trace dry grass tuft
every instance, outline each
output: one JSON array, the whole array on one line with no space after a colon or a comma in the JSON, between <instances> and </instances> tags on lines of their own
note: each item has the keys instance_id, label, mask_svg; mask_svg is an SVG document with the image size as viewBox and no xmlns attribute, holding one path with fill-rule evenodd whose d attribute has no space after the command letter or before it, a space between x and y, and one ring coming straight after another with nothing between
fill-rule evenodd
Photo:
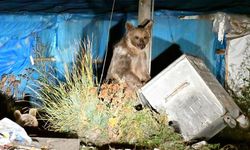
<instances>
[{"instance_id":1,"label":"dry grass tuft","mask_svg":"<svg viewBox=\"0 0 250 150\"><path fill-rule=\"evenodd\" d=\"M164 144L170 146L183 148L184 146L179 135L177 135L168 128L166 124L167 120L166 116L162 116L154 113L150 110L146 108L140 111L136 111L134 107L137 102L136 96L131 93L126 91L126 86L117 84L105 84L102 86L102 90L99 97L96 90L92 65L91 50L92 46L90 41L87 41L82 48L85 50L79 58L78 63L74 63L71 70L69 66L65 65L64 70L65 81L61 81L53 75L45 72L41 73L41 78L37 81L40 85L39 98L43 101L44 105L43 110L47 113L44 117L50 124L48 128L55 131L75 133L86 143L92 143L96 145L101 145L111 143L127 143L137 145L141 145L149 147L159 147Z\"/></svg>"}]
</instances>

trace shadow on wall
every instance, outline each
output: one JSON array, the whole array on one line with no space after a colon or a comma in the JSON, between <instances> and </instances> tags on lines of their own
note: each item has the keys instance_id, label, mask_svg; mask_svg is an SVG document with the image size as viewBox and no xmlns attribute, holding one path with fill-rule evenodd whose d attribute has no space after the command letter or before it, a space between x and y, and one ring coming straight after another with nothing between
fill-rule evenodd
<instances>
[{"instance_id":1,"label":"shadow on wall","mask_svg":"<svg viewBox=\"0 0 250 150\"><path fill-rule=\"evenodd\" d=\"M162 39L155 37L153 37L153 46L152 50L153 57L156 55L155 59L154 57L151 63L151 76L152 78L156 76L158 74L174 61L183 54L181 50L179 45L175 43L171 43Z\"/></svg>"},{"instance_id":2,"label":"shadow on wall","mask_svg":"<svg viewBox=\"0 0 250 150\"><path fill-rule=\"evenodd\" d=\"M151 77L153 78L179 57L184 53L185 54L191 55L199 58L203 60L207 67L221 83L223 78L221 76L216 69L216 63L212 63L217 61L215 60L208 59L211 58L216 59L216 57L214 53L215 52L210 49L201 49L201 47L187 40L182 38L176 41L176 43L171 43L162 39L155 37L153 39L153 46L152 50L153 58L151 65ZM212 55L213 57L210 56Z\"/></svg>"},{"instance_id":3,"label":"shadow on wall","mask_svg":"<svg viewBox=\"0 0 250 150\"><path fill-rule=\"evenodd\" d=\"M182 38L176 41L176 43L171 43L162 39L155 37L153 39L153 53L152 51L153 56L157 55L156 56L152 61L151 66L151 76L152 78L162 71L164 69L179 57L183 54L187 54L190 55L195 56L203 60L213 74L215 74L214 69L217 66L213 66L213 65L208 58L209 56L204 55L209 53L205 51L207 49L202 50L201 47L187 40ZM211 50L211 54L213 53Z\"/></svg>"},{"instance_id":4,"label":"shadow on wall","mask_svg":"<svg viewBox=\"0 0 250 150\"><path fill-rule=\"evenodd\" d=\"M206 49L206 47L203 47L203 49L199 46L185 39L182 38L177 41L181 46L181 50L182 48L183 53L191 55L199 58L202 59L205 64L212 74L219 80L220 78L216 72L216 63L212 63L215 62L216 62L215 53L214 51L210 49ZM212 54L212 58L211 56Z\"/></svg>"},{"instance_id":5,"label":"shadow on wall","mask_svg":"<svg viewBox=\"0 0 250 150\"><path fill-rule=\"evenodd\" d=\"M151 77L153 77L160 73L163 70L173 62L179 57L183 54L180 49L180 46L178 44L174 43L172 45L167 48L164 52L159 55L152 61L151 66Z\"/></svg>"},{"instance_id":6,"label":"shadow on wall","mask_svg":"<svg viewBox=\"0 0 250 150\"><path fill-rule=\"evenodd\" d=\"M113 53L113 49L115 45L116 44L121 40L125 32L125 27L126 19L121 19L119 22L110 29L109 38L108 47L107 51L108 51L106 58L106 60L104 70L102 81L103 83L105 80L106 76L111 60ZM101 72L102 74L102 69L104 64L102 63L97 66L97 72L98 82L100 82Z\"/></svg>"},{"instance_id":7,"label":"shadow on wall","mask_svg":"<svg viewBox=\"0 0 250 150\"><path fill-rule=\"evenodd\" d=\"M181 49L183 52L183 53L194 56L198 57L203 59L204 57L204 51L203 53L201 47L193 43L186 39L182 38L181 38L177 40L177 43L180 44L181 48Z\"/></svg>"}]
</instances>

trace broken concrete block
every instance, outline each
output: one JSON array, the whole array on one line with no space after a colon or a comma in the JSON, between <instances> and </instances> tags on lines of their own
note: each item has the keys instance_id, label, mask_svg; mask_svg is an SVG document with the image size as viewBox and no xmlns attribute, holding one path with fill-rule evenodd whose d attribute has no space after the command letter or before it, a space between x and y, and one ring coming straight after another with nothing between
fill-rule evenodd
<instances>
[{"instance_id":1,"label":"broken concrete block","mask_svg":"<svg viewBox=\"0 0 250 150\"><path fill-rule=\"evenodd\" d=\"M173 121L178 123L181 133L185 141L189 141L197 139L201 139L208 140L227 126L234 127L238 124L243 122L245 127L246 121L241 121L245 118L240 109L204 64L202 60L192 56L183 55L175 61L139 90L138 94L142 102L148 105L160 113L167 113L169 120L173 122ZM239 119L241 122L238 122Z\"/></svg>"}]
</instances>

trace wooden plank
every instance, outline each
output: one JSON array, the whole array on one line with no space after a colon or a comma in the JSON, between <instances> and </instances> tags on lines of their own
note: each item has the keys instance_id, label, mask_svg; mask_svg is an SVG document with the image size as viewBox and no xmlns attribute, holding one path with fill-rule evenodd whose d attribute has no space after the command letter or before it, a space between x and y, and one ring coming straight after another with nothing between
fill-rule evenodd
<instances>
[{"instance_id":1,"label":"wooden plank","mask_svg":"<svg viewBox=\"0 0 250 150\"><path fill-rule=\"evenodd\" d=\"M140 25L145 19L151 19L151 0L139 0L139 4L138 15L138 21Z\"/></svg>"},{"instance_id":2,"label":"wooden plank","mask_svg":"<svg viewBox=\"0 0 250 150\"><path fill-rule=\"evenodd\" d=\"M59 150L79 150L80 148L80 140L78 139L62 138L52 138L36 137L32 137L33 141L36 141L37 144L34 144L38 147L50 149Z\"/></svg>"},{"instance_id":3,"label":"wooden plank","mask_svg":"<svg viewBox=\"0 0 250 150\"><path fill-rule=\"evenodd\" d=\"M145 19L151 19L152 14L151 13L152 4L152 0L139 0L138 16L138 23L141 24L142 24ZM152 35L150 41L149 45L150 44L148 49L146 49L147 58L148 66L149 74L151 71L151 55L152 39Z\"/></svg>"}]
</instances>

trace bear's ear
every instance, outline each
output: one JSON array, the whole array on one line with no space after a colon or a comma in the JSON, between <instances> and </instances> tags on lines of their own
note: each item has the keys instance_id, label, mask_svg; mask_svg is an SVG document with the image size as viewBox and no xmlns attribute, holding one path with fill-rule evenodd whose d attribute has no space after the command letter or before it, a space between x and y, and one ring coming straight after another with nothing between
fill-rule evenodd
<instances>
[{"instance_id":1,"label":"bear's ear","mask_svg":"<svg viewBox=\"0 0 250 150\"><path fill-rule=\"evenodd\" d=\"M18 120L20 119L22 114L21 113L19 110L15 110L14 115L15 119Z\"/></svg>"},{"instance_id":2,"label":"bear's ear","mask_svg":"<svg viewBox=\"0 0 250 150\"><path fill-rule=\"evenodd\" d=\"M37 109L35 108L30 108L29 110L29 114L35 117L36 117L37 111Z\"/></svg>"},{"instance_id":3,"label":"bear's ear","mask_svg":"<svg viewBox=\"0 0 250 150\"><path fill-rule=\"evenodd\" d=\"M151 30L153 25L153 21L152 20L148 20L150 21L146 24L145 29L149 31Z\"/></svg>"},{"instance_id":4,"label":"bear's ear","mask_svg":"<svg viewBox=\"0 0 250 150\"><path fill-rule=\"evenodd\" d=\"M127 21L125 26L127 31L129 31L135 28L134 27L131 23L128 22Z\"/></svg>"}]
</instances>

